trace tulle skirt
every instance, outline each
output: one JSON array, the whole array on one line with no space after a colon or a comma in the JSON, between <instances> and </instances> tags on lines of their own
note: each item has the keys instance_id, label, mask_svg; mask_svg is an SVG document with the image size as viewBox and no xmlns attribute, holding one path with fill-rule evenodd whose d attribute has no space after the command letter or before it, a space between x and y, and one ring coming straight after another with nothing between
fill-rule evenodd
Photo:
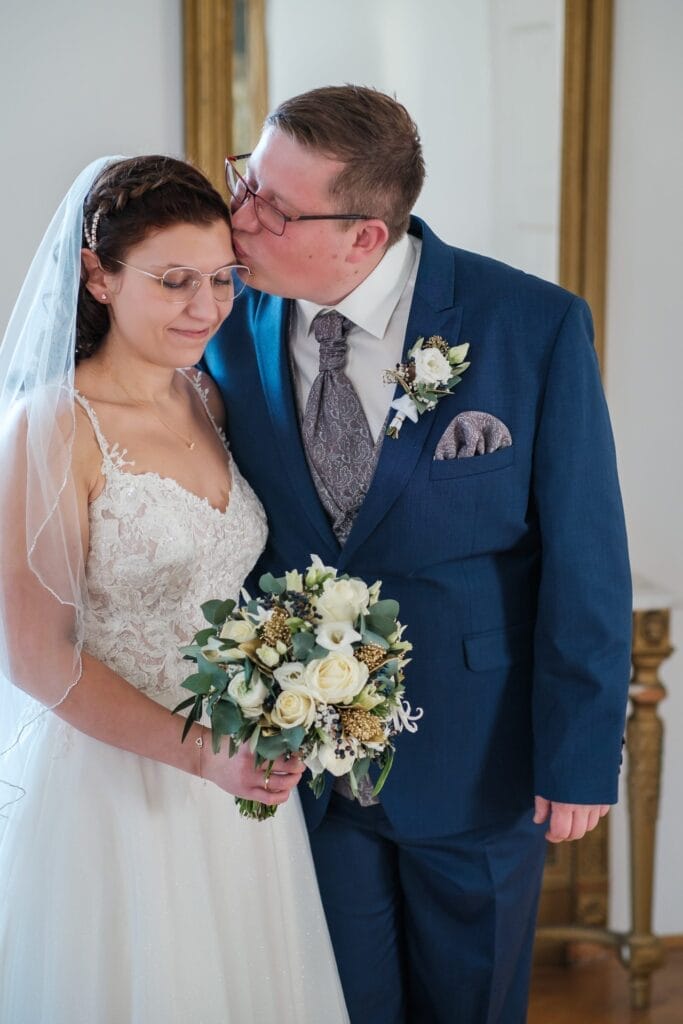
<instances>
[{"instance_id":1,"label":"tulle skirt","mask_svg":"<svg viewBox=\"0 0 683 1024\"><path fill-rule=\"evenodd\" d=\"M0 1024L295 1024L335 1024L348 1021L321 905L298 798L295 794L270 822L252 822L240 818L231 796L191 776L91 739L48 714L39 726L40 740L24 770L25 796L12 810L0 833Z\"/></svg>"}]
</instances>

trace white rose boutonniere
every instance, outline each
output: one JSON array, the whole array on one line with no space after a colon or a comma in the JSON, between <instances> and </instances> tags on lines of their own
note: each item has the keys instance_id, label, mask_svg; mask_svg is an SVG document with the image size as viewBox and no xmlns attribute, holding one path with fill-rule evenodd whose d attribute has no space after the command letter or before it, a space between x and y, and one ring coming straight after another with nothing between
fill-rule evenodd
<instances>
[{"instance_id":1,"label":"white rose boutonniere","mask_svg":"<svg viewBox=\"0 0 683 1024\"><path fill-rule=\"evenodd\" d=\"M452 390L470 364L466 359L469 348L469 343L451 347L441 336L430 336L429 338L419 337L413 347L408 351L408 362L397 364L396 369L385 371L385 381L398 383L406 393L392 402L391 407L396 413L385 433L396 440L406 417L415 423L423 413L435 409L439 399L452 394Z\"/></svg>"}]
</instances>

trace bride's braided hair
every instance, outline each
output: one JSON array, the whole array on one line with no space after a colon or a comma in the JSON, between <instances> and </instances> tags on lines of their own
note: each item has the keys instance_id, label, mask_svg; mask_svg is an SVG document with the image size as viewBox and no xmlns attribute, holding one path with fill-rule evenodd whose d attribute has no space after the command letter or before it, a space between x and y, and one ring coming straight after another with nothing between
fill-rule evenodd
<instances>
[{"instance_id":1,"label":"bride's braided hair","mask_svg":"<svg viewBox=\"0 0 683 1024\"><path fill-rule=\"evenodd\" d=\"M84 218L83 247L96 252L101 266L109 273L119 273L121 269L116 260L125 260L128 250L143 241L151 231L179 224L209 225L219 219L230 223L228 208L223 199L202 173L188 163L166 156L153 155L125 159L108 165L95 181L84 203ZM79 290L76 332L76 361L86 358L98 349L110 326L109 306L94 299L85 286L87 275L84 270Z\"/></svg>"}]
</instances>

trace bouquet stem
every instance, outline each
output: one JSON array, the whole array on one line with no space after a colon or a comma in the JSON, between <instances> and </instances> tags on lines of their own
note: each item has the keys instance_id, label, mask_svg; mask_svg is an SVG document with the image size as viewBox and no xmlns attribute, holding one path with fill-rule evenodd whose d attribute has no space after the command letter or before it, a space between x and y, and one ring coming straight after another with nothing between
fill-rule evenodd
<instances>
[{"instance_id":1,"label":"bouquet stem","mask_svg":"<svg viewBox=\"0 0 683 1024\"><path fill-rule=\"evenodd\" d=\"M235 801L241 815L249 819L263 821L273 817L277 809L277 805L267 805L262 802L235 797Z\"/></svg>"}]
</instances>

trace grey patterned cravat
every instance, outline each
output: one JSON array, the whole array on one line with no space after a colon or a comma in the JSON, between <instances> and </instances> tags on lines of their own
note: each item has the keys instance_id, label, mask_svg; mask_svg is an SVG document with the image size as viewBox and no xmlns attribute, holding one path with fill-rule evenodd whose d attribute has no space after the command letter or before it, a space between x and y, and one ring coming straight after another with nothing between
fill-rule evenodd
<instances>
[{"instance_id":1,"label":"grey patterned cravat","mask_svg":"<svg viewBox=\"0 0 683 1024\"><path fill-rule=\"evenodd\" d=\"M314 334L319 344L319 373L313 382L304 413L302 431L305 451L313 479L324 507L331 519L334 532L341 545L348 538L357 512L366 494L374 472L377 452L366 418L356 391L344 371L347 355L347 335L353 324L336 311L318 314L313 323Z\"/></svg>"}]
</instances>

